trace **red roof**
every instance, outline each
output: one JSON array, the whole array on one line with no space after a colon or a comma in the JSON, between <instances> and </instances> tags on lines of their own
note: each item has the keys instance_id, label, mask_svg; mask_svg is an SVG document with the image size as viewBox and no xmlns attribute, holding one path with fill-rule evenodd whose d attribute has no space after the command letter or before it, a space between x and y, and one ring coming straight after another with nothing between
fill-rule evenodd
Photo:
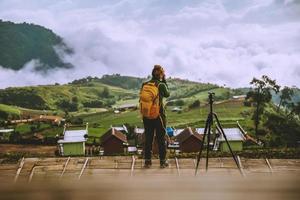
<instances>
[{"instance_id":1,"label":"red roof","mask_svg":"<svg viewBox=\"0 0 300 200\"><path fill-rule=\"evenodd\" d=\"M114 129L115 128L110 128L101 138L102 143L105 143L109 138L114 137L126 143L127 142L127 138L126 135L121 132Z\"/></svg>"},{"instance_id":2,"label":"red roof","mask_svg":"<svg viewBox=\"0 0 300 200\"><path fill-rule=\"evenodd\" d=\"M191 137L195 137L197 139L202 141L202 136L194 131L189 127L187 128L186 128L180 133L175 137L176 141L178 141L180 143L184 142L186 140Z\"/></svg>"}]
</instances>

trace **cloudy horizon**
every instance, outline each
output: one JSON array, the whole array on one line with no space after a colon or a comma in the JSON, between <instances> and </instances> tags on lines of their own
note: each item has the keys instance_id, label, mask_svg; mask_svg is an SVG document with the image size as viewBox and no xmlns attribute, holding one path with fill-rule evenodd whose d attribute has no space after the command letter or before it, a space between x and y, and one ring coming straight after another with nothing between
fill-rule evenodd
<instances>
[{"instance_id":1,"label":"cloudy horizon","mask_svg":"<svg viewBox=\"0 0 300 200\"><path fill-rule=\"evenodd\" d=\"M61 83L66 83L75 79L91 76L99 76L115 73L126 75L145 77L149 75L154 64L160 64L164 66L168 76L203 82L209 82L232 87L248 87L252 78L267 75L276 80L281 85L295 86L300 87L300 0L252 0L236 1L232 0L200 1L192 0L188 1L180 0L173 1L159 0L90 0L86 1L72 0L53 1L49 0L0 0L0 19L17 23L24 22L38 24L51 29L63 39L76 52L71 56L65 56L64 60L71 63L75 66L72 70L60 69L55 69L46 73L38 73L33 70L36 60L29 61L19 72L0 67L0 88L15 86Z\"/></svg>"}]
</instances>

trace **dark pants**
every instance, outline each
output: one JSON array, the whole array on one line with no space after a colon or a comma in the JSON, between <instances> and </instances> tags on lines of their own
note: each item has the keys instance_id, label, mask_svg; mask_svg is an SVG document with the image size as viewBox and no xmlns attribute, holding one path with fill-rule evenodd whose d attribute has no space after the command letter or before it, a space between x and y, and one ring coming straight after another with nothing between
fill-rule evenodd
<instances>
[{"instance_id":1,"label":"dark pants","mask_svg":"<svg viewBox=\"0 0 300 200\"><path fill-rule=\"evenodd\" d=\"M145 150L144 148L145 154L144 152L145 158L146 163L147 161L151 161L152 147L153 140L154 134L155 132L159 150L159 157L161 162L164 162L166 158L166 150L167 146L165 138L165 133L166 135L165 128L164 129L166 122L163 118L158 117L160 118L155 119L151 119L143 118L143 120L145 131Z\"/></svg>"}]
</instances>

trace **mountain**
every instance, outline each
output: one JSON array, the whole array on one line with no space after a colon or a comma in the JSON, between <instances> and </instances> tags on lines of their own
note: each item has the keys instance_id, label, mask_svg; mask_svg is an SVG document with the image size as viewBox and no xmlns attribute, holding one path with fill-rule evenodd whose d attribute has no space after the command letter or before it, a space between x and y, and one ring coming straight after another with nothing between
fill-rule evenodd
<instances>
[{"instance_id":1,"label":"mountain","mask_svg":"<svg viewBox=\"0 0 300 200\"><path fill-rule=\"evenodd\" d=\"M15 23L0 20L0 66L6 68L15 70L19 70L28 62L34 59L39 60L39 62L35 68L37 70L45 70L57 67L66 68L70 68L73 66L69 63L65 63L57 52L57 48L58 50L66 54L71 54L72 50L63 42L62 38L57 35L51 30L41 26L32 24L24 23L17 24Z\"/></svg>"}]
</instances>

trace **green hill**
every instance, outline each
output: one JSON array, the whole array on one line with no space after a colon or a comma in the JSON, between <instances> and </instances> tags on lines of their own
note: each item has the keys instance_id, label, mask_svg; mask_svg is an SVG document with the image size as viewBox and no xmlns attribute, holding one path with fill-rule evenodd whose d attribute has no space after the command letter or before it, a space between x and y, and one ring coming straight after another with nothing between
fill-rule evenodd
<instances>
[{"instance_id":1,"label":"green hill","mask_svg":"<svg viewBox=\"0 0 300 200\"><path fill-rule=\"evenodd\" d=\"M73 81L73 82L63 85L56 84L54 85L30 86L26 87L13 87L0 90L0 103L4 104L17 106L25 108L43 110L43 109L52 110L80 111L86 108L106 108L123 104L134 103L138 103L139 90L143 81L148 80L145 78L141 78L117 75L105 75L101 78L95 77L89 77ZM168 79L168 83L171 93L171 95L168 101L176 102L180 101L181 105L187 106L197 100L204 102L207 100L207 92L212 91L216 93L216 100L226 100L236 93L234 90L217 86L213 84L196 82L174 78Z\"/></svg>"},{"instance_id":2,"label":"green hill","mask_svg":"<svg viewBox=\"0 0 300 200\"><path fill-rule=\"evenodd\" d=\"M0 21L0 65L5 68L13 69L14 70L18 70L22 68L24 64L34 59L38 59L40 63L36 68L36 70L45 70L56 67L70 68L73 66L69 63L65 63L59 56L56 51L54 47L60 47L64 52L68 54L72 53L72 50L66 46L61 37L58 36L53 32L51 30L41 26L32 24L24 23L17 24L10 22L5 22L1 20Z\"/></svg>"},{"instance_id":3,"label":"green hill","mask_svg":"<svg viewBox=\"0 0 300 200\"><path fill-rule=\"evenodd\" d=\"M0 120L5 120L9 117L7 116L13 116L18 117L22 114L21 113L20 109L16 108L18 107L6 105L2 104L0 104Z\"/></svg>"},{"instance_id":4,"label":"green hill","mask_svg":"<svg viewBox=\"0 0 300 200\"><path fill-rule=\"evenodd\" d=\"M198 99L202 101L206 101L208 91L214 91L216 94L216 98L220 100L221 99L228 99L228 94L226 93L232 90L223 88L222 88L217 85L208 83L203 83L186 80L181 79L177 78L170 78L167 80L169 88L171 92L171 96L167 100L172 101L182 100L188 104ZM134 91L137 95L142 84L142 83L150 79L150 77L146 78L140 78L128 76L122 76L119 74L115 74L111 75L104 75L99 79L95 77L94 79L102 83L111 85ZM138 98L133 99L131 98L129 99L120 99L117 103L118 105L122 104L133 103L138 103ZM231 93L235 93L233 89Z\"/></svg>"},{"instance_id":5,"label":"green hill","mask_svg":"<svg viewBox=\"0 0 300 200\"><path fill-rule=\"evenodd\" d=\"M118 87L125 89L138 89L140 88L142 83L148 79L145 78L141 78L129 76L122 76L119 74L115 74L111 75L105 75L103 76L99 79L96 78L99 82L110 85Z\"/></svg>"},{"instance_id":6,"label":"green hill","mask_svg":"<svg viewBox=\"0 0 300 200\"><path fill-rule=\"evenodd\" d=\"M21 87L9 88L0 90L0 102L4 104L18 106L26 108L43 110L41 109L49 109L53 110L58 109L72 111L76 111L83 107L105 107L110 106L115 103L118 99L123 98L134 98L137 96L130 91L119 88L107 85L97 82L92 81L87 84L81 84L53 85L39 86Z\"/></svg>"},{"instance_id":7,"label":"green hill","mask_svg":"<svg viewBox=\"0 0 300 200\"><path fill-rule=\"evenodd\" d=\"M12 87L0 90L0 103L4 104L17 106L25 108L43 110L43 109L76 111L86 108L98 108L129 103L137 103L140 86L147 79L127 76L113 75L104 75L102 78L94 77L83 78L64 85L55 84L55 85L32 86L24 87ZM195 99L199 98L204 101L207 97L207 91L212 90L216 91L217 95L221 95L229 89L220 88L216 85L199 83L180 79L169 79L168 81L171 92L170 100L178 100L183 99L186 103L190 103Z\"/></svg>"}]
</instances>

